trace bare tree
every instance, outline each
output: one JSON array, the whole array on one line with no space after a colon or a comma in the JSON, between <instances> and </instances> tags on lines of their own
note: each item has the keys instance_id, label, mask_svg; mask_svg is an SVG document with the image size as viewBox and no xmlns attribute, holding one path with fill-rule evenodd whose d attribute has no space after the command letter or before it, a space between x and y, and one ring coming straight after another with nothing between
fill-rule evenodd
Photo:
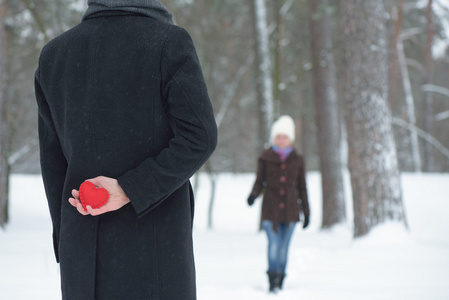
<instances>
[{"instance_id":1,"label":"bare tree","mask_svg":"<svg viewBox=\"0 0 449 300\"><path fill-rule=\"evenodd\" d=\"M426 15L426 34L425 57L425 66L426 72L424 82L424 84L431 84L433 80L433 57L432 53L433 41L433 19L432 0L428 0ZM432 133L433 121L433 92L424 92L424 130L428 133ZM424 160L424 169L429 172L433 171L434 160L432 153L432 145L426 141L423 148Z\"/></svg>"},{"instance_id":2,"label":"bare tree","mask_svg":"<svg viewBox=\"0 0 449 300\"><path fill-rule=\"evenodd\" d=\"M399 71L398 73L398 54L396 48L397 42L398 44L399 35L401 31L403 22L403 12L404 0L396 0L394 4L391 7L391 13L393 21L394 27L392 38L391 64L390 73L389 96L390 108L393 113L395 106L396 91L397 85Z\"/></svg>"},{"instance_id":3,"label":"bare tree","mask_svg":"<svg viewBox=\"0 0 449 300\"><path fill-rule=\"evenodd\" d=\"M8 162L9 150L8 144L9 140L9 131L7 102L7 73L8 75L7 66L7 31L6 26L7 4L7 0L0 0L0 127L0 203L0 226L4 227L8 220L8 194L10 166Z\"/></svg>"},{"instance_id":4,"label":"bare tree","mask_svg":"<svg viewBox=\"0 0 449 300\"><path fill-rule=\"evenodd\" d=\"M256 90L257 98L260 104L259 123L260 123L259 142L268 142L268 137L274 116L273 95L273 82L271 74L271 69L269 45L269 38L267 22L266 4L264 0L252 0L252 11L254 28L256 40L255 47L256 78Z\"/></svg>"},{"instance_id":5,"label":"bare tree","mask_svg":"<svg viewBox=\"0 0 449 300\"><path fill-rule=\"evenodd\" d=\"M405 98L405 102L408 122L414 126L416 126L415 106L415 102L414 98L405 54L404 45L403 41L421 30L417 29L415 30L410 30L402 32L400 35L396 45L397 49L398 60L400 68ZM415 172L420 172L422 168L420 153L419 149L418 134L414 131L410 131L410 142L411 150L413 161L413 168Z\"/></svg>"},{"instance_id":6,"label":"bare tree","mask_svg":"<svg viewBox=\"0 0 449 300\"><path fill-rule=\"evenodd\" d=\"M260 51L256 48L255 11L255 1L227 0L198 0L192 1L172 0L165 1L176 18L176 22L188 30L195 42L213 105L216 110L217 122L221 123L219 130L220 144L212 159L212 169L216 172L248 172L254 170L256 160L251 158L258 154L266 138L269 125L265 118L263 78L272 79L272 99L281 106L273 109L273 118L279 114L291 114L298 122L296 147L302 150L311 171L319 168L318 131L315 120L312 64L310 54L309 1L287 0L265 0L258 3L266 6L265 33L268 37L268 57L271 61L269 77L261 77L262 58L256 56ZM37 123L32 80L39 53L44 43L79 22L87 4L85 0L18 0L8 1L8 83L9 157L12 173L39 173L39 163L36 127ZM426 37L426 7L415 1L396 0L386 2L390 7L398 6L398 13L403 13L403 22L398 19L396 30L398 41L413 27L418 26L421 30L403 42L409 73L410 92L414 92L416 122L413 126L424 129L424 94L429 92L419 90L426 75L425 59ZM435 115L431 134L445 146L449 142L447 132L449 102L440 94L434 91L432 109ZM394 114L410 124L406 112L399 63L391 62L391 93L394 97ZM395 127L401 165L408 170L412 168L409 132L401 127ZM447 58L434 56L432 86L449 87L446 78L449 71L449 62ZM444 10L443 0L433 0L432 28L435 42L442 37L442 25L448 14L448 9ZM449 162L433 147L434 171L449 171ZM339 71L345 69L341 59L334 59ZM260 139L256 134L260 129L263 133ZM400 2L404 2L404 9L399 9ZM339 44L334 44L335 50L340 50ZM391 42L391 48L396 47L396 43ZM419 140L422 152L424 144ZM393 28L389 38L393 38Z\"/></svg>"},{"instance_id":7,"label":"bare tree","mask_svg":"<svg viewBox=\"0 0 449 300\"><path fill-rule=\"evenodd\" d=\"M398 220L406 223L402 199L402 193L398 168L395 145L392 132L391 117L387 103L388 97L387 31L385 21L386 14L383 0L340 0L341 26L343 34L344 86L343 90L346 124L348 136L348 156L354 206L354 237L359 237L365 235L375 226L388 220Z\"/></svg>"},{"instance_id":8,"label":"bare tree","mask_svg":"<svg viewBox=\"0 0 449 300\"><path fill-rule=\"evenodd\" d=\"M283 0L273 0L273 6L275 27L274 34L274 46L273 79L273 113L274 117L280 116L280 110L281 92L282 92L280 88L282 75L281 56L282 43L283 35L283 17L281 13L281 7Z\"/></svg>"},{"instance_id":9,"label":"bare tree","mask_svg":"<svg viewBox=\"0 0 449 300\"><path fill-rule=\"evenodd\" d=\"M273 65L273 107L273 114L275 118L281 114L281 106L282 92L284 88L285 84L283 81L283 71L285 71L282 64L283 50L283 45L285 42L285 20L287 13L291 7L294 0L273 0L274 24L275 22L274 37L273 42L274 46L273 53L274 60Z\"/></svg>"},{"instance_id":10,"label":"bare tree","mask_svg":"<svg viewBox=\"0 0 449 300\"><path fill-rule=\"evenodd\" d=\"M448 160L449 160L449 149L447 148L443 145L434 137L428 133L408 123L403 120L396 118L393 117L392 122L394 124L410 131L414 131L420 137L432 146L437 150Z\"/></svg>"},{"instance_id":11,"label":"bare tree","mask_svg":"<svg viewBox=\"0 0 449 300\"><path fill-rule=\"evenodd\" d=\"M329 11L331 1L327 0L310 0L310 26L312 39L311 44L311 54L313 66L312 72L313 76L315 108L316 115L315 119L318 130L318 144L320 163L323 207L322 228L329 228L345 219L345 210L344 199L343 180L341 170L340 135L340 123L336 82L336 74L332 50L332 36L329 19L331 17Z\"/></svg>"}]
</instances>

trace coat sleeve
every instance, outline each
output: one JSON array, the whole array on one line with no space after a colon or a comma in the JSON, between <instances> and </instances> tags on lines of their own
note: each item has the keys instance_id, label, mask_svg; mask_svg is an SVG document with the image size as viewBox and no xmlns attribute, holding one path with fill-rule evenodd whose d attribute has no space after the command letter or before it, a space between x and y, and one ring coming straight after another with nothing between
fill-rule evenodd
<instances>
[{"instance_id":1,"label":"coat sleeve","mask_svg":"<svg viewBox=\"0 0 449 300\"><path fill-rule=\"evenodd\" d=\"M308 196L306 182L306 178L305 165L304 161L302 157L300 157L300 167L298 179L298 193L301 199L301 204L304 215L309 216L310 214L308 199Z\"/></svg>"},{"instance_id":2,"label":"coat sleeve","mask_svg":"<svg viewBox=\"0 0 449 300\"><path fill-rule=\"evenodd\" d=\"M189 35L183 28L173 27L174 31L166 40L161 59L161 95L167 109L167 114L174 136L169 142L168 147L164 148L156 158L149 157L136 167L117 178L119 183L129 198L137 214L142 216L153 209L189 179L206 161L214 151L217 143L217 128L212 108L198 58L192 40Z\"/></svg>"},{"instance_id":3,"label":"coat sleeve","mask_svg":"<svg viewBox=\"0 0 449 300\"><path fill-rule=\"evenodd\" d=\"M253 186L253 188L251 194L252 196L257 197L261 194L262 191L265 186L265 164L262 158L259 157L258 162L258 164L256 176L256 180Z\"/></svg>"},{"instance_id":4,"label":"coat sleeve","mask_svg":"<svg viewBox=\"0 0 449 300\"><path fill-rule=\"evenodd\" d=\"M35 94L38 106L38 127L40 151L40 162L43 181L52 221L53 229L53 241L56 259L59 263L59 255L58 250L62 200L63 189L67 168L67 162L63 153L59 139L57 135L54 123L52 119L51 112L42 89L39 79L39 67L35 74Z\"/></svg>"}]
</instances>

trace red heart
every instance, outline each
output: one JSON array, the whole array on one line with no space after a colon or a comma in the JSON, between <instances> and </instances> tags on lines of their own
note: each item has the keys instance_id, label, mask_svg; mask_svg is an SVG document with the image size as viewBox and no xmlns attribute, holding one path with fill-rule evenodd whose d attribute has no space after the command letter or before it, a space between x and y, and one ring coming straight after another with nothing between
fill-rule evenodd
<instances>
[{"instance_id":1,"label":"red heart","mask_svg":"<svg viewBox=\"0 0 449 300\"><path fill-rule=\"evenodd\" d=\"M93 209L99 208L107 203L109 198L109 194L107 190L103 188L97 188L92 182L86 181L81 184L79 191L81 204L87 212L87 205L90 205Z\"/></svg>"}]
</instances>

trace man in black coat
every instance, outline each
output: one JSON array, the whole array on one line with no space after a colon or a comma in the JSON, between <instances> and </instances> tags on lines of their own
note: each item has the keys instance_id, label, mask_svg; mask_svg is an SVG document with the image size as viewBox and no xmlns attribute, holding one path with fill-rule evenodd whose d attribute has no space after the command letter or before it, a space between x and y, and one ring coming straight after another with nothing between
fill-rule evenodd
<instances>
[{"instance_id":1,"label":"man in black coat","mask_svg":"<svg viewBox=\"0 0 449 300\"><path fill-rule=\"evenodd\" d=\"M193 197L189 179L205 162L216 148L217 130L212 108L194 46L188 32L174 25L170 14L160 2L155 0L88 0L89 7L81 23L48 43L42 51L35 77L35 89L39 114L39 132L42 174L53 226L53 237L56 259L60 264L62 299L140 299L183 300L196 299L195 274L192 237ZM78 189L85 180L93 182L97 187L106 189L111 197L102 208L84 210L80 202Z\"/></svg>"}]
</instances>

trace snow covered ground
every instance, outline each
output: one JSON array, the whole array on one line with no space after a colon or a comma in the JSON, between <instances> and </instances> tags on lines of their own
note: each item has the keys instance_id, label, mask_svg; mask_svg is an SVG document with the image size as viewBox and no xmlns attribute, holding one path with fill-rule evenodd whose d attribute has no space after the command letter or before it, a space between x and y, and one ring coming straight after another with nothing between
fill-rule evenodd
<instances>
[{"instance_id":1,"label":"snow covered ground","mask_svg":"<svg viewBox=\"0 0 449 300\"><path fill-rule=\"evenodd\" d=\"M214 208L214 230L207 230L207 213L210 189L208 178L201 175L196 196L196 210L194 234L197 269L198 300L261 300L268 299L291 300L344 300L349 299L372 300L449 300L449 175L435 174L404 174L402 178L404 198L410 231L406 231L403 225L394 223L385 224L376 228L366 237L353 241L351 234L352 205L347 205L348 221L329 231L320 231L321 211L320 175L313 172L307 176L312 215L310 228L303 230L299 225L293 235L284 290L276 295L267 294L266 261L266 239L264 234L258 230L260 198L252 208L245 204L254 179L254 174L222 174L218 179L216 202ZM54 260L51 238L51 226L42 184L39 176L14 175L11 184L11 220L5 231L0 229L0 300L26 299L60 299L58 266ZM346 175L346 194L350 197L350 189Z\"/></svg>"}]
</instances>

